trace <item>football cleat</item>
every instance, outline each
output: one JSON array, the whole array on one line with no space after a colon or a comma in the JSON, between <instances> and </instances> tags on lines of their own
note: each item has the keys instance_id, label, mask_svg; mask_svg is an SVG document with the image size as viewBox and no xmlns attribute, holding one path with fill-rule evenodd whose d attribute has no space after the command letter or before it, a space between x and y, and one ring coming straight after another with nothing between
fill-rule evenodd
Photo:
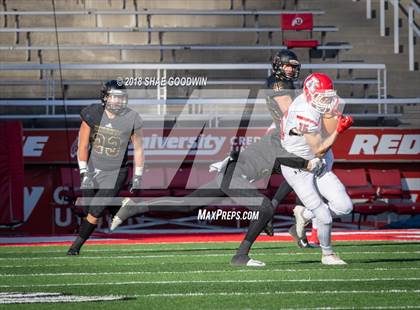
<instances>
[{"instance_id":1,"label":"football cleat","mask_svg":"<svg viewBox=\"0 0 420 310\"><path fill-rule=\"evenodd\" d=\"M296 234L298 239L306 239L305 228L305 227L309 222L303 215L304 210L305 208L304 207L300 205L296 205L293 211L295 217L296 225Z\"/></svg>"},{"instance_id":2,"label":"football cleat","mask_svg":"<svg viewBox=\"0 0 420 310\"><path fill-rule=\"evenodd\" d=\"M236 255L234 256L233 256L231 261L231 265L235 266L239 266L258 267L262 267L266 265L265 263L257 260L252 259L247 255Z\"/></svg>"},{"instance_id":3,"label":"football cleat","mask_svg":"<svg viewBox=\"0 0 420 310\"><path fill-rule=\"evenodd\" d=\"M246 263L246 266L255 267L264 267L266 264L263 262L257 260L251 259Z\"/></svg>"},{"instance_id":4,"label":"football cleat","mask_svg":"<svg viewBox=\"0 0 420 310\"><path fill-rule=\"evenodd\" d=\"M112 222L110 227L110 231L114 231L118 226L122 224L123 220L121 220L117 215L113 217Z\"/></svg>"},{"instance_id":5,"label":"football cleat","mask_svg":"<svg viewBox=\"0 0 420 310\"><path fill-rule=\"evenodd\" d=\"M79 254L80 250L79 249L71 248L69 248L68 252L67 250L67 255L72 256L79 255L80 253Z\"/></svg>"},{"instance_id":6,"label":"football cleat","mask_svg":"<svg viewBox=\"0 0 420 310\"><path fill-rule=\"evenodd\" d=\"M296 231L296 226L295 224L291 226L288 231L289 233L297 243L298 247L301 248L310 248L312 247L309 243L307 239L305 233L303 238L299 238Z\"/></svg>"},{"instance_id":7,"label":"football cleat","mask_svg":"<svg viewBox=\"0 0 420 310\"><path fill-rule=\"evenodd\" d=\"M323 255L321 260L322 264L327 265L347 265L347 263L341 259L340 258L337 254L333 253L328 255Z\"/></svg>"}]
</instances>

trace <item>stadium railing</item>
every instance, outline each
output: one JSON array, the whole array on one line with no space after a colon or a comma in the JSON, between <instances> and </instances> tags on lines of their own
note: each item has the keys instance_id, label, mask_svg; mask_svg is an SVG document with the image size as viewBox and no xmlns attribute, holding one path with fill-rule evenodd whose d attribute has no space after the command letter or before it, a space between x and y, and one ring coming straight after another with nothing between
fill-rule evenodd
<instances>
[{"instance_id":1,"label":"stadium railing","mask_svg":"<svg viewBox=\"0 0 420 310\"><path fill-rule=\"evenodd\" d=\"M49 88L58 83L58 74L53 71L63 70L81 70L87 72L94 70L126 70L131 73L132 78L138 76L135 70L152 70L156 71L156 77L164 78L168 78L168 71L176 71L177 73L188 70L189 74L195 70L200 72L209 71L246 70L262 73L266 76L271 74L271 65L266 63L232 64L199 63L191 64L127 64L61 64L31 64L27 63L19 64L10 64L0 63L0 70L8 71L25 70L40 71L40 77L46 77L45 84ZM376 96L378 99L387 98L387 73L385 64L344 63L336 64L302 64L302 70L336 70L338 74L342 70L349 70L373 71L376 76L377 91ZM167 99L167 86L159 86L157 88L157 99ZM239 85L242 81L238 79L235 83ZM50 97L56 98L54 92ZM243 85L247 85L246 78ZM355 81L356 84L360 82Z\"/></svg>"},{"instance_id":2,"label":"stadium railing","mask_svg":"<svg viewBox=\"0 0 420 310\"><path fill-rule=\"evenodd\" d=\"M412 1L409 7L408 12L408 26L409 30L408 34L408 38L409 60L409 70L411 71L418 70L418 65L416 69L415 63L414 56L414 44L415 40L414 36L419 37L420 37L420 27L415 23L414 18L414 13L420 13L420 7L416 2Z\"/></svg>"},{"instance_id":3,"label":"stadium railing","mask_svg":"<svg viewBox=\"0 0 420 310\"><path fill-rule=\"evenodd\" d=\"M274 32L282 32L281 27L259 27L259 16L273 16L285 14L303 14L322 15L326 12L318 10L275 10L271 11L255 10L145 10L141 11L119 10L85 10L81 11L59 11L55 12L56 16L69 15L94 15L96 18L96 27L59 27L56 29L52 27L28 27L0 28L0 32L14 32L18 33L25 32L28 36L30 42L30 34L33 32L70 32L106 32L108 35L107 42L110 42L110 33L115 32L144 32L148 33L147 45L151 44L151 37L152 33L158 33L159 41L159 45L148 46L144 47L140 46L135 49L159 49L161 53L161 62L163 59L163 50L171 50L175 61L175 54L176 50L185 49L195 50L202 49L236 49L240 50L249 49L254 49L249 46L231 46L225 47L222 45L210 45L196 46L189 44L167 45L163 45L163 34L170 32L230 32L257 33L256 44L260 43L260 33L264 32L268 33L269 45L261 49L278 49L279 44L272 48L272 36ZM198 15L225 16L232 16L239 15L243 16L243 22L242 27L153 27L151 21L152 15L179 15L194 16ZM138 19L135 27L110 27L108 28L98 27L98 15L135 15L137 19L139 15L146 15L147 21L147 27L138 27ZM321 32L321 42L317 50L322 51L322 58L325 59L326 55L325 50L335 50L334 57L338 56L340 50L347 50L352 48L351 44L343 43L333 43L325 44L326 33L331 32L338 31L338 28L333 26L316 26L309 31L311 38L313 32ZM54 14L52 11L2 11L0 15L16 17L17 25L19 25L19 16L50 16ZM247 27L245 16L254 16L254 27ZM17 49L11 48L11 46L4 46L2 50L15 50L25 48L19 46ZM37 47L36 50L40 51L48 49L47 47ZM89 49L100 49L102 48L90 45ZM114 46L109 49L119 48ZM82 46L80 48L86 48Z\"/></svg>"},{"instance_id":4,"label":"stadium railing","mask_svg":"<svg viewBox=\"0 0 420 310\"><path fill-rule=\"evenodd\" d=\"M54 12L52 11L1 11L0 15L9 16L53 16L54 14L58 16L63 15L94 15L96 18L96 26L98 26L98 15L125 15L146 16L147 24L149 28L152 23L152 18L154 15L169 16L217 16L243 16L243 24L245 24L245 16L254 16L255 21L257 24L259 16L274 16L284 14L303 14L324 15L326 11L318 10L241 10L192 10L170 9L155 9L133 10L118 9L104 10L89 9L87 10L59 11Z\"/></svg>"},{"instance_id":5,"label":"stadium railing","mask_svg":"<svg viewBox=\"0 0 420 310\"><path fill-rule=\"evenodd\" d=\"M91 15L95 16L95 26L98 27L98 16L103 15L134 15L136 27L138 26L138 16L146 16L147 28L152 28L152 19L153 15L170 16L224 16L228 17L233 16L242 16L242 26L246 28L246 16L254 16L254 24L258 27L260 16L275 16L283 14L303 14L324 15L326 11L318 10L232 10L190 10L168 9L156 9L134 10L127 10L123 9L113 10L102 10L88 9L90 10L70 11L56 11L55 13L52 11L1 11L0 16L14 16L18 21L20 16L52 16L55 14L56 16L71 15Z\"/></svg>"},{"instance_id":6,"label":"stadium railing","mask_svg":"<svg viewBox=\"0 0 420 310\"><path fill-rule=\"evenodd\" d=\"M401 27L400 18L400 13L407 17L408 29L408 43L409 65L409 71L419 70L414 60L414 36L420 37L420 28L414 20L414 13L420 13L420 7L417 1L412 1L406 6L399 0L379 0L379 16L380 36L383 37L390 34L386 25L386 20L385 11L388 7L390 2L393 9L392 16L393 14L393 27L394 53L397 54L402 53L402 45L400 45L400 37L399 28ZM371 0L366 0L366 19L372 19L372 4Z\"/></svg>"},{"instance_id":7,"label":"stadium railing","mask_svg":"<svg viewBox=\"0 0 420 310\"><path fill-rule=\"evenodd\" d=\"M162 100L140 99L130 99L130 105L134 107L139 107L147 105L156 107L155 112L141 113L145 121L162 121L162 119L176 121L195 121L200 120L207 121L210 127L219 127L221 121L232 120L239 120L242 116L235 110L229 111L225 106L230 106L243 107L245 103L253 103L261 107L265 107L265 99L250 99L244 98L228 99L174 99ZM45 114L8 114L0 115L0 119L19 119L23 120L38 119L55 119L80 120L79 114L75 114L60 112L56 112L56 108L82 107L94 103L100 103L99 100L66 100L64 104L62 100L0 100L0 107L45 107ZM402 114L388 112L387 105L403 105L420 104L420 98L364 99L343 98L341 101L348 105L372 105L377 106L377 113L347 113L356 118L397 118L402 116ZM193 112L201 109L191 109L190 114L175 115L165 112L165 106L176 105L185 105L185 104L193 106L207 106L212 108L203 113ZM272 119L267 111L254 114L252 114L251 120L256 120L269 121Z\"/></svg>"},{"instance_id":8,"label":"stadium railing","mask_svg":"<svg viewBox=\"0 0 420 310\"><path fill-rule=\"evenodd\" d=\"M161 54L160 61L163 61L163 50L172 50L173 60L176 61L175 50L255 50L274 50L285 49L286 47L280 44L273 44L273 33L282 33L281 27L186 27L150 27L146 28L138 27L59 27L56 29L53 27L24 27L22 28L0 28L0 33L27 33L29 43L31 33L40 32L53 33L57 30L58 33L107 33L107 44L99 45L90 45L60 44L60 50L97 50L102 49L117 50L160 50ZM268 33L268 45L231 45L221 44L209 45L179 44L164 44L164 33L181 33L256 33L256 39L255 44L259 44L261 40L260 33ZM339 43L325 42L326 32L336 32L339 28L332 26L316 26L309 32L311 37L313 32L317 32L321 33L320 45L314 48L321 51L330 50L335 50L337 54L337 62L340 50L348 50L353 47L347 43ZM147 45L138 44L134 45L126 44L117 45L109 44L110 40L110 34L115 32L134 33L148 33ZM56 45L44 46L1 45L0 50L35 50L39 51L57 49ZM156 32L158 35L159 44L151 44L152 39L151 34ZM321 57L325 58L325 51Z\"/></svg>"}]
</instances>

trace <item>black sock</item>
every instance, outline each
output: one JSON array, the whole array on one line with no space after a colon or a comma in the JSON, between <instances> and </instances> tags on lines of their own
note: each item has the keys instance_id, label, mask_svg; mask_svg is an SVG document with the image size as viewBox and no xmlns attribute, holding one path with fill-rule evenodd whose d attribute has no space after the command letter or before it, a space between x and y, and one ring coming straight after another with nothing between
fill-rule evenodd
<instances>
[{"instance_id":1,"label":"black sock","mask_svg":"<svg viewBox=\"0 0 420 310\"><path fill-rule=\"evenodd\" d=\"M95 229L97 225L96 224L92 224L85 219L84 219L80 227L79 231L79 235L73 243L71 247L73 249L75 249L80 250L80 249L87 239L88 239Z\"/></svg>"},{"instance_id":2,"label":"black sock","mask_svg":"<svg viewBox=\"0 0 420 310\"><path fill-rule=\"evenodd\" d=\"M249 252L252 245L252 243L247 240L243 240L240 245L236 253L236 255L248 255Z\"/></svg>"},{"instance_id":3,"label":"black sock","mask_svg":"<svg viewBox=\"0 0 420 310\"><path fill-rule=\"evenodd\" d=\"M290 186L285 180L279 187L276 192L272 200L272 203L275 208L276 208L281 201L291 192L294 190L290 187Z\"/></svg>"},{"instance_id":4,"label":"black sock","mask_svg":"<svg viewBox=\"0 0 420 310\"><path fill-rule=\"evenodd\" d=\"M250 224L244 241L248 241L250 243L250 247L254 242L258 236L263 230L265 227L267 223L273 216L274 212L273 207L270 200L266 198L265 197L261 206L258 210L259 211L259 215L258 220L253 220Z\"/></svg>"}]
</instances>

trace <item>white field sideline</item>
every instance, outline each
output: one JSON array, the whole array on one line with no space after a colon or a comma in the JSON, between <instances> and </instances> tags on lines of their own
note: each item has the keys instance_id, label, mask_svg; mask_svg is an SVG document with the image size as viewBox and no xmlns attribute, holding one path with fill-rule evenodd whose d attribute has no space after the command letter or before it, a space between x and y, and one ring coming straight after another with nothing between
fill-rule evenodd
<instances>
[{"instance_id":1,"label":"white field sideline","mask_svg":"<svg viewBox=\"0 0 420 310\"><path fill-rule=\"evenodd\" d=\"M221 283L238 283L238 279L234 280L188 280L166 281L135 281L113 282L95 282L73 283L36 284L28 284L6 285L0 285L0 288L21 288L44 287L63 287L86 286L114 286L135 285L139 284L144 285L166 285L189 284L198 284ZM392 277L390 278L374 278L358 279L354 278L350 279L347 278L343 279L331 279L327 278L323 279L274 279L252 280L240 280L240 283L295 283L334 282L388 282L403 281L407 282L416 281L420 281L420 278L396 278Z\"/></svg>"},{"instance_id":2,"label":"white field sideline","mask_svg":"<svg viewBox=\"0 0 420 310\"><path fill-rule=\"evenodd\" d=\"M329 271L333 272L340 271L348 272L361 271L365 272L366 270L375 271L409 271L420 270L420 267L410 267L408 268L377 268L369 269L365 268L321 269L316 268L308 269L251 269L229 270L203 270L181 271L159 271L117 272L97 272L73 273L69 272L65 273L40 273L18 274L0 274L0 277L26 277L67 276L96 276L119 275L156 275L160 274L165 275L199 274L222 273L252 273L257 272L261 273L268 272L266 273L279 272L320 272L324 273ZM138 264L131 264L128 266L138 266ZM46 265L37 265L41 267L49 267ZM61 265L55 265L59 267L64 267ZM84 265L76 265L79 266L86 266Z\"/></svg>"}]
</instances>

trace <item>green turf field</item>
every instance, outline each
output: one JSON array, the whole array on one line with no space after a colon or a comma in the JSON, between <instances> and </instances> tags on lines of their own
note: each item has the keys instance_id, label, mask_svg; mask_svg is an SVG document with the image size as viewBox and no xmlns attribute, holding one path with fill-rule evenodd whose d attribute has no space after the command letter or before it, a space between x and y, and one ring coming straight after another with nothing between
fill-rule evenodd
<instances>
[{"instance_id":1,"label":"green turf field","mask_svg":"<svg viewBox=\"0 0 420 310\"><path fill-rule=\"evenodd\" d=\"M346 266L329 267L320 265L320 252L316 249L299 249L290 243L256 243L251 257L267 262L267 266L263 268L230 267L229 262L238 243L145 244L141 245L87 245L79 257L65 257L66 247L0 247L0 292L54 292L75 295L120 295L129 297L127 300L74 303L0 305L0 308L15 309L78 309L82 307L110 309L297 309L305 308L310 309L409 309L420 308L420 243L410 242L348 242L336 244L336 251L350 264Z\"/></svg>"}]
</instances>

